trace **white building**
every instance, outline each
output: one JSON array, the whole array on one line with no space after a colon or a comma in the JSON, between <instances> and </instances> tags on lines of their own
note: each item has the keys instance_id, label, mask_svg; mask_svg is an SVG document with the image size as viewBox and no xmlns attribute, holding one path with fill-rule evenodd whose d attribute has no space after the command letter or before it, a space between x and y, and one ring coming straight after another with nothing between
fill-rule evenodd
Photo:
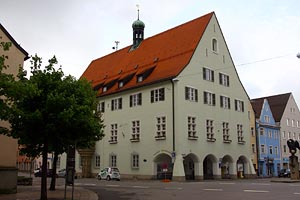
<instances>
[{"instance_id":1,"label":"white building","mask_svg":"<svg viewBox=\"0 0 300 200\"><path fill-rule=\"evenodd\" d=\"M248 115L249 98L240 81L220 27L214 12L201 17L146 39L144 39L144 23L138 19L133 24L133 44L110 54L92 61L82 76L92 82L93 86L99 93L99 108L102 112L105 125L105 137L96 144L94 157L92 161L91 172L96 175L101 167L114 166L119 168L123 178L156 179L172 178L174 180L249 177L255 174L251 159L249 113ZM81 170L77 163L77 173Z\"/></svg>"}]
</instances>

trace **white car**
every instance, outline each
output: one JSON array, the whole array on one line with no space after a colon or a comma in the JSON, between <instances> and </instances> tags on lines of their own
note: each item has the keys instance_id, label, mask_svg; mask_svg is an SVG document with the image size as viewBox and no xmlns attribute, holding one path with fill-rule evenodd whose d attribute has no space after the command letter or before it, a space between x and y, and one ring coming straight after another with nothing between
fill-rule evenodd
<instances>
[{"instance_id":1,"label":"white car","mask_svg":"<svg viewBox=\"0 0 300 200\"><path fill-rule=\"evenodd\" d=\"M115 180L120 181L120 174L118 168L114 167L109 167L102 169L97 175L97 179L99 180L104 179L109 181L110 180Z\"/></svg>"}]
</instances>

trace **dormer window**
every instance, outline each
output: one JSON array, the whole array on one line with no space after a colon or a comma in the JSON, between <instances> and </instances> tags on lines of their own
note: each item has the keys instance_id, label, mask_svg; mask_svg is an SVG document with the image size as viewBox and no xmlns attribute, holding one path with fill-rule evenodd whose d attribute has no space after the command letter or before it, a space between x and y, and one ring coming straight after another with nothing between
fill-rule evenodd
<instances>
[{"instance_id":1,"label":"dormer window","mask_svg":"<svg viewBox=\"0 0 300 200\"><path fill-rule=\"evenodd\" d=\"M119 88L123 87L124 86L124 82L122 81L120 81L119 84Z\"/></svg>"},{"instance_id":2,"label":"dormer window","mask_svg":"<svg viewBox=\"0 0 300 200\"><path fill-rule=\"evenodd\" d=\"M138 77L137 75L137 82L142 82L143 80L143 75L139 75Z\"/></svg>"},{"instance_id":3,"label":"dormer window","mask_svg":"<svg viewBox=\"0 0 300 200\"><path fill-rule=\"evenodd\" d=\"M212 41L212 51L214 52L218 52L218 44L217 39L213 38Z\"/></svg>"},{"instance_id":4,"label":"dormer window","mask_svg":"<svg viewBox=\"0 0 300 200\"><path fill-rule=\"evenodd\" d=\"M102 90L104 92L108 91L107 90L107 87L105 85Z\"/></svg>"}]
</instances>

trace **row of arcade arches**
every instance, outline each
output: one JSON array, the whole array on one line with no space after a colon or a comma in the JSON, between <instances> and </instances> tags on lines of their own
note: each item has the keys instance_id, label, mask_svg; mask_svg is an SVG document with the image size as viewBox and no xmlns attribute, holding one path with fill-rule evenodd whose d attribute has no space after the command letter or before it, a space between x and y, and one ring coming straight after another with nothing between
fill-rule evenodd
<instances>
[{"instance_id":1,"label":"row of arcade arches","mask_svg":"<svg viewBox=\"0 0 300 200\"><path fill-rule=\"evenodd\" d=\"M185 180L195 180L202 179L206 180L213 179L221 179L240 178L244 178L246 174L251 174L249 167L249 160L245 156L241 155L235 160L232 156L228 155L223 156L222 158L218 158L214 155L210 154L204 157L201 161L198 156L192 153L191 153L183 157L183 164L184 168ZM156 178L159 179L172 179L172 175L173 169L172 159L171 155L165 153L161 153L156 155L153 161L154 161Z\"/></svg>"}]
</instances>

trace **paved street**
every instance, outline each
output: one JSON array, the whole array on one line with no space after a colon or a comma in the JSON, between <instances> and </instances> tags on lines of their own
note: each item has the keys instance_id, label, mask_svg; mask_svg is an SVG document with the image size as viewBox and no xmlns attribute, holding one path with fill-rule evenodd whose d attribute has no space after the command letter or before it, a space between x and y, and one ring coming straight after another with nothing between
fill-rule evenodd
<instances>
[{"instance_id":1,"label":"paved street","mask_svg":"<svg viewBox=\"0 0 300 200\"><path fill-rule=\"evenodd\" d=\"M271 179L265 179L225 181L213 181L191 182L173 182L165 183L157 181L122 181L118 182L114 181L99 181L92 179L83 179L77 181L76 185L92 190L99 194L99 199L104 200L150 200L156 199L157 200L181 200L187 198L190 200L197 199L215 200L221 197L224 200L231 200L235 199L252 200L280 200L284 199L295 200L300 198L300 183L271 182ZM287 179L279 179L283 181Z\"/></svg>"}]
</instances>

